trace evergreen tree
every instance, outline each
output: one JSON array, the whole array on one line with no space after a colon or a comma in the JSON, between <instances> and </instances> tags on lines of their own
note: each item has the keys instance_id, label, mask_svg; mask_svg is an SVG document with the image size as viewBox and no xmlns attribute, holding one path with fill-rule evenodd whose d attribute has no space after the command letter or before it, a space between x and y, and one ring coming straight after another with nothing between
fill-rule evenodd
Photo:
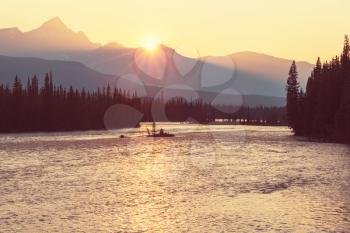
<instances>
[{"instance_id":1,"label":"evergreen tree","mask_svg":"<svg viewBox=\"0 0 350 233\"><path fill-rule=\"evenodd\" d=\"M196 122L203 123L214 121L216 117L230 121L237 119L241 119L247 124L265 124L273 125L285 123L285 108L266 108L262 107L252 108L243 107L237 111L237 106L220 106L220 109L226 110L222 112L213 107L199 100L193 101L187 101L182 98L175 98L165 104L162 98L158 99L154 99L147 97L142 98L138 97L136 91L131 94L127 91L114 88L112 94L112 87L108 85L96 91L78 90L71 86L67 90L61 86L55 86L53 82L52 76L49 72L44 78L43 86L39 87L38 77L34 76L27 81L27 86L23 86L20 79L16 76L14 81L12 87L0 85L0 113L2 117L0 123L0 132L20 132L90 130L104 129L104 115L109 107L115 104L124 104L136 109L143 113L143 121L154 121L151 109L154 104L161 108L165 108L167 116L158 120L165 121L171 120L176 121L182 121L188 119L194 119ZM125 113L125 118L134 119L135 116ZM233 112L233 110L237 113L233 116L230 112Z\"/></svg>"},{"instance_id":2,"label":"evergreen tree","mask_svg":"<svg viewBox=\"0 0 350 233\"><path fill-rule=\"evenodd\" d=\"M341 97L341 101L339 109L336 114L336 120L335 118L337 129L337 136L341 138L350 143L350 49L349 38L346 34L344 41L343 51L341 55L341 78L340 83L342 86Z\"/></svg>"},{"instance_id":3,"label":"evergreen tree","mask_svg":"<svg viewBox=\"0 0 350 233\"><path fill-rule=\"evenodd\" d=\"M292 121L291 126L297 135L301 135L329 140L345 142L350 143L350 48L348 36L345 36L343 50L339 58L338 55L329 62L321 63L319 58L311 75L308 80L305 95L299 92L299 100L298 117L296 121ZM293 94L296 89L295 80L290 78L290 88L287 88L287 98L288 100L287 109L293 113L294 111L290 105L294 106L294 96ZM292 68L289 76L294 73Z\"/></svg>"},{"instance_id":4,"label":"evergreen tree","mask_svg":"<svg viewBox=\"0 0 350 233\"><path fill-rule=\"evenodd\" d=\"M296 134L299 134L298 122L299 114L298 116L299 110L298 112L299 105L298 107L299 100L298 102L299 96L299 91L298 74L296 64L294 60L290 68L289 75L287 81L286 92L287 90L287 118L289 126L293 129Z\"/></svg>"}]
</instances>

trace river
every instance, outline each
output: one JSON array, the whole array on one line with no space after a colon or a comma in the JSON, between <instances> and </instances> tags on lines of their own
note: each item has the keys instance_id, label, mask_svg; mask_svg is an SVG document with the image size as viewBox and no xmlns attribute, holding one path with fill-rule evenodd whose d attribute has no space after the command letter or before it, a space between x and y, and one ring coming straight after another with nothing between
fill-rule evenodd
<instances>
[{"instance_id":1,"label":"river","mask_svg":"<svg viewBox=\"0 0 350 233\"><path fill-rule=\"evenodd\" d=\"M310 142L293 136L287 127L269 127L180 124L159 125L177 136L173 138L149 138L145 136L146 123L140 129L64 133L0 135L0 232L257 232L350 232L350 147L346 145ZM127 138L118 138L123 133Z\"/></svg>"}]
</instances>

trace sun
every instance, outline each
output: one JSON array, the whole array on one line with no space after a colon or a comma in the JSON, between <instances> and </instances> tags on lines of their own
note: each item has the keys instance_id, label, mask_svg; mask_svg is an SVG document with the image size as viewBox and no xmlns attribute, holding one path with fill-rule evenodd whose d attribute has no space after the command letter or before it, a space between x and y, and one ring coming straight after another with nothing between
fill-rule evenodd
<instances>
[{"instance_id":1,"label":"sun","mask_svg":"<svg viewBox=\"0 0 350 233\"><path fill-rule=\"evenodd\" d=\"M141 46L149 51L154 51L158 47L160 43L160 39L158 37L154 36L150 36L145 38L144 38L142 42Z\"/></svg>"}]
</instances>

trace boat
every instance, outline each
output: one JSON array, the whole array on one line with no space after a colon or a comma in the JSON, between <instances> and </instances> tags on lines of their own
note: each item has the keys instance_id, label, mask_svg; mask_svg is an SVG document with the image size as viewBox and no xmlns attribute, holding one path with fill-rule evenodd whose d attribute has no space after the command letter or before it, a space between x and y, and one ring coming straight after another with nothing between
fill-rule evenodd
<instances>
[{"instance_id":1,"label":"boat","mask_svg":"<svg viewBox=\"0 0 350 233\"><path fill-rule=\"evenodd\" d=\"M164 132L165 133L158 133L150 135L147 136L149 137L173 137L176 135L168 133Z\"/></svg>"},{"instance_id":2,"label":"boat","mask_svg":"<svg viewBox=\"0 0 350 233\"><path fill-rule=\"evenodd\" d=\"M148 137L174 137L175 135L164 131L164 129L160 129L157 133L156 126L155 122L153 122L152 127L152 131L151 131L147 128Z\"/></svg>"}]
</instances>

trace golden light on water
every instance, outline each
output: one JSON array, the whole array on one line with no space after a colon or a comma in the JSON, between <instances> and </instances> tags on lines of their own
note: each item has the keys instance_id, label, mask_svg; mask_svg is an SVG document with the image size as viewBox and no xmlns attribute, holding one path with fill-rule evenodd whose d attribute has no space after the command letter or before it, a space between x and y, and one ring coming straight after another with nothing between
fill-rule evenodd
<instances>
[{"instance_id":1,"label":"golden light on water","mask_svg":"<svg viewBox=\"0 0 350 233\"><path fill-rule=\"evenodd\" d=\"M127 138L121 139L117 136L126 130L84 132L52 134L47 133L0 137L0 146L6 147L6 151L0 150L0 171L2 178L0 185L0 220L2 232L57 232L113 232L117 229L127 232L322 232L349 232L349 178L350 162L348 146L326 143L315 146L313 142L299 141L292 138L290 130L286 127L207 125L158 123L158 128L164 128L177 135L173 138L153 138L145 137L145 127L152 127L146 123L139 128L128 130Z\"/></svg>"}]
</instances>

